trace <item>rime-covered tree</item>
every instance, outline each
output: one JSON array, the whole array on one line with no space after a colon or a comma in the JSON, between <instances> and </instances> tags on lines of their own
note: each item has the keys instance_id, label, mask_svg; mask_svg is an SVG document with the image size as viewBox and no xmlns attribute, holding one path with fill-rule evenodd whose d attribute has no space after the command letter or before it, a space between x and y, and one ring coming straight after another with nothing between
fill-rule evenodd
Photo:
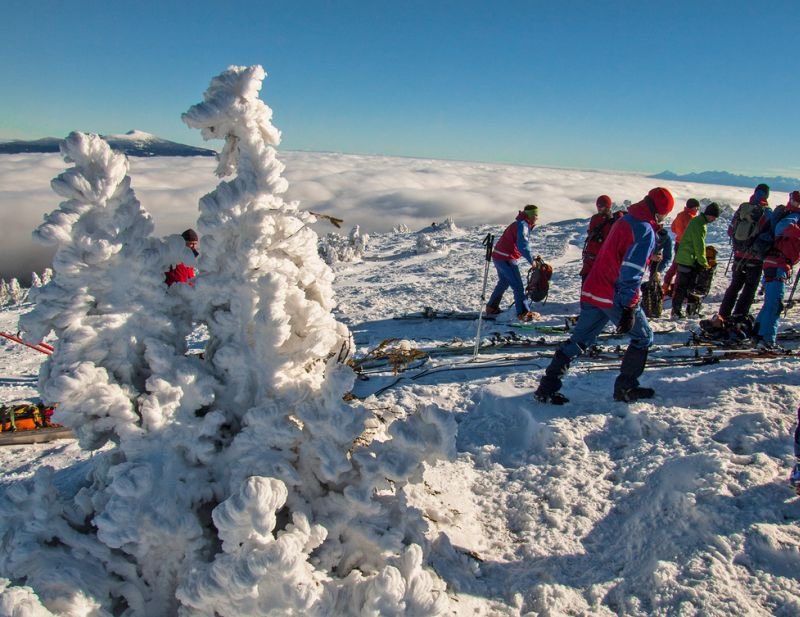
<instances>
[{"instance_id":1,"label":"rime-covered tree","mask_svg":"<svg viewBox=\"0 0 800 617\"><path fill-rule=\"evenodd\" d=\"M84 483L69 482L67 493L59 492L57 478L47 468L0 499L0 533L8 550L0 556L0 576L24 578L29 588L12 587L15 597L74 614L142 616L221 617L297 614L310 615L439 615L447 605L444 584L425 565L424 521L404 500L403 484L421 478L423 463L453 453L455 422L433 406L410 410L370 444L361 438L369 412L361 405L343 401L355 377L345 362L351 341L346 327L334 319L333 273L317 254L317 236L308 226L315 218L280 197L287 187L274 147L281 137L271 123L271 111L258 97L265 71L255 67L232 67L213 79L201 103L188 110L183 119L209 139L224 139L217 174L231 177L201 199L198 226L204 240L194 285L164 287L159 276L183 246L178 239L148 240L151 225L130 191L126 163L93 139L70 135L64 150L77 166L53 182L57 191L69 198L37 232L58 242L54 278L38 292L39 305L25 321L27 336L38 339L55 330L57 351L41 375L43 392L68 399L69 419L83 423L81 444L94 446L111 437L118 445L94 457ZM209 337L203 360L184 356L184 336L191 321L205 323ZM136 259L134 274L122 273L122 264Z\"/></svg>"}]
</instances>

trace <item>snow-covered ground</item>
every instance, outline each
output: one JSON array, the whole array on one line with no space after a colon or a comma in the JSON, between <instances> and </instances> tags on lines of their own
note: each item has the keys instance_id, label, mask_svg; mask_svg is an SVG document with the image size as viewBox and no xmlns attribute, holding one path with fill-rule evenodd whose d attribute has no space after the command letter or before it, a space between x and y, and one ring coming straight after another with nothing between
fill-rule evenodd
<instances>
[{"instance_id":1,"label":"snow-covered ground","mask_svg":"<svg viewBox=\"0 0 800 617\"><path fill-rule=\"evenodd\" d=\"M358 157L361 173L335 173L337 194L315 203L336 216L338 195L368 195L371 175L385 198L341 199L349 224L358 224L360 207L397 225L398 231L371 232L362 260L323 267L307 213L280 197L283 186L268 109L255 99L263 72L242 67L215 77L203 103L189 109L191 126L229 138L224 163L239 173L200 203L200 275L194 287L160 289L161 262L185 254L179 238L153 238L126 162L89 136L70 135L69 146L74 165L53 184L66 200L37 232L60 243L55 282L38 294L38 303L0 309L0 329L56 330L46 339L57 351L36 380L44 355L0 339L0 400L12 403L54 391L64 394L54 420L69 423L83 440L0 448L0 615L36 617L307 615L800 615L800 502L786 482L792 462L791 433L800 392L795 354L758 358L734 351L686 345L698 320L653 320L657 338L642 383L656 389L655 399L630 405L611 400L623 339L608 332L592 355L576 362L563 387L571 402L564 406L540 405L531 396L565 325L578 310L580 254L593 196L609 192L618 204L641 199L652 182L637 176ZM524 203L539 202L548 213L533 234L533 250L556 267L551 289L536 330L512 326L510 312L482 325L480 354L473 358L477 320L412 316L417 313L475 312L481 307L485 235L499 235ZM443 212L434 186L412 209L426 223L407 230L392 215L420 174L456 182L462 173L485 208L492 224L475 224L475 210L467 207L462 222L454 201ZM708 241L721 249L720 266L704 312L713 312L726 285L724 227L746 191L682 184L675 194L720 200L724 215L710 226ZM499 189L504 179L525 177L536 177L537 195ZM349 158L318 154L319 177L338 165L354 169ZM781 323L784 333L798 326L797 308ZM388 169L406 170L393 190ZM248 105L233 105L229 90L246 97ZM357 374L340 362L349 348ZM583 191L578 201L564 196L579 183ZM315 154L299 155L313 170ZM490 267L487 295L496 278Z\"/></svg>"},{"instance_id":2,"label":"snow-covered ground","mask_svg":"<svg viewBox=\"0 0 800 617\"><path fill-rule=\"evenodd\" d=\"M607 370L590 371L591 360L579 361L564 385L571 402L564 407L542 406L531 397L550 349L487 349L471 362L476 320L399 320L394 317L424 309L471 311L479 307L484 265L481 239L500 227L454 228L440 227L405 233L372 234L363 262L339 265L334 285L339 305L335 313L352 331L359 358L388 338L408 341L406 348L433 349L441 345L463 345L462 354L431 357L424 366L398 374L404 379L378 396L368 396L398 378L389 371L369 373L355 382L354 391L384 424L421 404L433 403L452 414L458 423L457 452L453 458L427 467L422 481L405 488L410 503L421 511L432 544L429 562L447 584L450 614L517 615L796 615L800 610L800 502L786 484L791 458L792 415L800 396L797 359L733 360L706 366L647 369L643 382L657 389L656 400L628 405L611 401L616 362ZM546 324L560 325L577 311L579 252L587 220L578 219L545 225L534 231L534 249L557 267L549 300L538 308ZM0 448L3 491L29 477L42 465L84 473L89 458L72 440L54 443ZM43 356L20 345L0 343L0 392L5 402L36 396L36 373ZM696 321L684 321L672 332L657 335L655 356L693 355L695 348L667 346L686 341ZM563 335L535 333L488 321L481 326L486 343L496 334L559 340ZM721 268L706 304L710 311L718 303L726 281ZM12 331L22 307L0 311L0 328ZM416 254L419 235L429 235L440 248L432 253ZM724 220L710 229L710 239L719 247ZM480 369L481 362L517 359L519 363ZM449 369L414 379L419 372L432 366ZM797 325L795 312L784 322L783 329ZM656 328L669 329L671 322L656 319ZM610 339L603 346L613 347L625 341Z\"/></svg>"}]
</instances>

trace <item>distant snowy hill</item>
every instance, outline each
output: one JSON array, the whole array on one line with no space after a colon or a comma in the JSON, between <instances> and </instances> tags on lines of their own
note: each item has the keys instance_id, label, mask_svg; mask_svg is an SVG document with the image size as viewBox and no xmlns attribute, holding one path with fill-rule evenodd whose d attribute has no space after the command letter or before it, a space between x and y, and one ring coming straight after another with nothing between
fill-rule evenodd
<instances>
[{"instance_id":1,"label":"distant snowy hill","mask_svg":"<svg viewBox=\"0 0 800 617\"><path fill-rule=\"evenodd\" d=\"M773 191L784 191L789 192L800 188L800 180L783 176L767 177L762 177L738 175L723 171L713 171L695 172L679 175L667 170L658 174L650 176L650 178L672 181L680 181L707 184L744 187L751 188L760 183L767 183Z\"/></svg>"},{"instance_id":2,"label":"distant snowy hill","mask_svg":"<svg viewBox=\"0 0 800 617\"><path fill-rule=\"evenodd\" d=\"M200 148L163 139L155 135L137 130L132 130L124 134L102 136L114 150L119 151L129 156L145 157L164 156L215 156L216 152L210 149ZM48 137L36 140L16 140L0 143L0 154L51 153L59 153L60 138Z\"/></svg>"}]
</instances>

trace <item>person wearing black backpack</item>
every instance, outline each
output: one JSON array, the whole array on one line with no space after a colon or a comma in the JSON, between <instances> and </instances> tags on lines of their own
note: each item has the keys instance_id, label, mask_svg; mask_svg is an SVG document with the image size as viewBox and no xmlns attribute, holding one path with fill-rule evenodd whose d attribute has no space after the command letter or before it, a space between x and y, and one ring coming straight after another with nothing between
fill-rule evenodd
<instances>
[{"instance_id":1,"label":"person wearing black backpack","mask_svg":"<svg viewBox=\"0 0 800 617\"><path fill-rule=\"evenodd\" d=\"M755 298L761 276L763 257L756 254L752 249L753 242L768 223L771 213L767 200L770 192L769 185L759 183L749 201L740 205L729 224L728 233L734 253L731 282L725 292L718 310L718 316L723 323L727 321L740 321L748 315Z\"/></svg>"}]
</instances>

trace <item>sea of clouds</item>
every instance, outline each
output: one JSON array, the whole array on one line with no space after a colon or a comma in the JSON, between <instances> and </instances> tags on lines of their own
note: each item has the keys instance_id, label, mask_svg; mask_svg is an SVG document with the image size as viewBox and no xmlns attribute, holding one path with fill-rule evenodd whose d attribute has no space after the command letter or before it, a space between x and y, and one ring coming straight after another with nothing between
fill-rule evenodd
<instances>
[{"instance_id":1,"label":"sea of clouds","mask_svg":"<svg viewBox=\"0 0 800 617\"><path fill-rule=\"evenodd\" d=\"M280 153L289 185L286 201L299 201L301 209L342 218L345 231L357 225L364 232L384 232L404 224L414 231L451 216L462 227L505 223L527 202L539 205L541 225L577 215L591 216L597 195L609 194L617 205L640 200L651 187L664 183L639 174L593 170L578 170L376 156L288 151ZM50 187L50 180L68 167L60 155L52 154L0 155L0 210L2 214L4 242L0 243L0 278L18 277L26 284L32 271L40 272L51 263L52 251L33 242L30 234L41 222L44 215L56 208L60 200ZM166 235L196 226L199 199L213 189L219 179L213 174L217 162L207 157L130 158L132 186L145 209L153 216L156 234ZM667 184L679 205L690 197L737 205L748 198L751 191L744 188L676 182ZM316 224L319 234L332 230L325 220ZM774 193L772 203L784 203L785 195Z\"/></svg>"}]
</instances>

